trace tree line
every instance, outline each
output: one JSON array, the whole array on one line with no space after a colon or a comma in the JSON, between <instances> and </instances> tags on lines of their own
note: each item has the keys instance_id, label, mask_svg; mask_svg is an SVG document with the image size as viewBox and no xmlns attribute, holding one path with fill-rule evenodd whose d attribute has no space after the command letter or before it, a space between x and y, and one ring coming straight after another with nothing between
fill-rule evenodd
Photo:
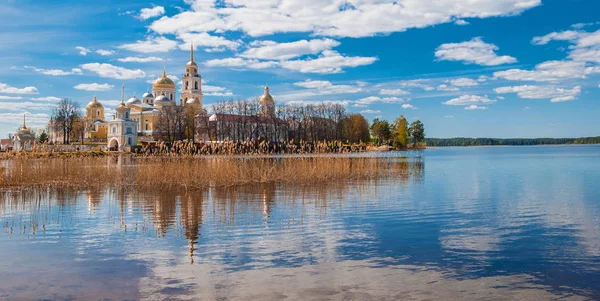
<instances>
[{"instance_id":1,"label":"tree line","mask_svg":"<svg viewBox=\"0 0 600 301\"><path fill-rule=\"evenodd\" d=\"M425 139L425 143L429 146L437 147L454 146L499 146L504 145L508 146L546 145L573 144L600 144L600 136L598 137L566 138L466 138L462 137L454 138L429 138Z\"/></svg>"},{"instance_id":2,"label":"tree line","mask_svg":"<svg viewBox=\"0 0 600 301\"><path fill-rule=\"evenodd\" d=\"M373 138L373 142L377 145L390 145L397 148L408 148L411 144L415 147L418 147L422 145L425 139L425 132L424 125L420 120L416 120L409 124L406 118L402 114L391 123L386 120L374 119L371 125L371 131Z\"/></svg>"}]
</instances>

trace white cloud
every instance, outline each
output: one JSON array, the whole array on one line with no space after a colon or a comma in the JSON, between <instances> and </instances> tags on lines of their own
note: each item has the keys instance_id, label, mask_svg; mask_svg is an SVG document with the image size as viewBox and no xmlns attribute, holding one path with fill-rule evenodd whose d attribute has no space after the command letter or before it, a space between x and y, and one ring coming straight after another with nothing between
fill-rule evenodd
<instances>
[{"instance_id":1,"label":"white cloud","mask_svg":"<svg viewBox=\"0 0 600 301\"><path fill-rule=\"evenodd\" d=\"M85 56L90 52L91 52L91 50L87 48L80 46L79 46L74 47L78 50L80 55Z\"/></svg>"},{"instance_id":2,"label":"white cloud","mask_svg":"<svg viewBox=\"0 0 600 301\"><path fill-rule=\"evenodd\" d=\"M202 88L203 92L205 96L232 96L234 95L231 91L224 87L215 86L209 85L203 85Z\"/></svg>"},{"instance_id":3,"label":"white cloud","mask_svg":"<svg viewBox=\"0 0 600 301\"><path fill-rule=\"evenodd\" d=\"M435 90L435 87L431 86L429 81L424 79L417 79L413 80L408 80L399 82L398 85L405 87L418 88L422 89L426 91L431 91Z\"/></svg>"},{"instance_id":4,"label":"white cloud","mask_svg":"<svg viewBox=\"0 0 600 301\"><path fill-rule=\"evenodd\" d=\"M101 77L107 78L122 79L132 79L141 78L146 76L143 70L137 69L133 70L105 63L89 63L81 65L81 69L82 68L89 71L95 72Z\"/></svg>"},{"instance_id":5,"label":"white cloud","mask_svg":"<svg viewBox=\"0 0 600 301\"><path fill-rule=\"evenodd\" d=\"M568 31L558 32L553 32L549 34L542 36L534 37L532 40L532 44L537 45L545 45L552 41L572 41L578 39L582 36L582 32L569 30Z\"/></svg>"},{"instance_id":6,"label":"white cloud","mask_svg":"<svg viewBox=\"0 0 600 301\"><path fill-rule=\"evenodd\" d=\"M402 103L406 102L406 99L395 97L386 97L370 96L354 101L354 106L357 107L365 107L372 104L379 103L391 104L398 103Z\"/></svg>"},{"instance_id":7,"label":"white cloud","mask_svg":"<svg viewBox=\"0 0 600 301\"><path fill-rule=\"evenodd\" d=\"M368 109L370 110L363 110L359 112L362 114L379 114L383 113L379 110L374 110Z\"/></svg>"},{"instance_id":8,"label":"white cloud","mask_svg":"<svg viewBox=\"0 0 600 301\"><path fill-rule=\"evenodd\" d=\"M487 95L486 96L470 95L462 95L462 96L450 100L443 103L443 104L447 105L451 105L466 106L472 105L491 104L497 102L494 100L489 99Z\"/></svg>"},{"instance_id":9,"label":"white cloud","mask_svg":"<svg viewBox=\"0 0 600 301\"><path fill-rule=\"evenodd\" d=\"M354 86L350 85L335 85L329 81L305 80L307 81L293 83L294 85L308 89L312 89L316 90L315 95L319 94L324 95L339 94L343 94L356 93L362 91L362 90L358 85Z\"/></svg>"},{"instance_id":10,"label":"white cloud","mask_svg":"<svg viewBox=\"0 0 600 301\"><path fill-rule=\"evenodd\" d=\"M454 22L458 19L471 18L482 18L517 15L528 9L541 5L541 0L481 0L477 1L463 0L422 1L412 0L383 1L379 0L365 0L348 2L335 0L245 1L239 0L226 0L223 5L216 6L214 1L188 1L192 7L192 11L186 11L171 17L164 17L151 23L150 30L160 34L172 34L186 32L213 32L240 31L252 36L264 36L279 33L302 32L323 36L356 37L365 37L404 31L411 28L422 28L442 23Z\"/></svg>"},{"instance_id":11,"label":"white cloud","mask_svg":"<svg viewBox=\"0 0 600 301\"><path fill-rule=\"evenodd\" d=\"M381 89L379 93L381 95L390 95L397 96L410 94L411 93L407 91L402 89Z\"/></svg>"},{"instance_id":12,"label":"white cloud","mask_svg":"<svg viewBox=\"0 0 600 301\"><path fill-rule=\"evenodd\" d=\"M49 106L48 103L38 102L19 101L17 102L0 102L0 105L2 105L3 109L1 110L6 111L12 112L23 111L43 111L48 110Z\"/></svg>"},{"instance_id":13,"label":"white cloud","mask_svg":"<svg viewBox=\"0 0 600 301\"><path fill-rule=\"evenodd\" d=\"M285 60L311 54L314 55L322 52L322 51L331 49L340 45L340 42L330 39L315 39L311 40L303 40L286 43L278 43L271 41L263 41L255 42L251 44L257 47L252 47L243 52L240 56L248 58L270 60Z\"/></svg>"},{"instance_id":14,"label":"white cloud","mask_svg":"<svg viewBox=\"0 0 600 301\"><path fill-rule=\"evenodd\" d=\"M143 20L145 20L163 15L165 14L165 10L164 7L160 6L154 6L156 7L148 8L144 8L140 10L140 14L139 18Z\"/></svg>"},{"instance_id":15,"label":"white cloud","mask_svg":"<svg viewBox=\"0 0 600 301\"><path fill-rule=\"evenodd\" d=\"M80 75L82 74L82 70L78 68L74 68L70 71L66 71L58 69L45 69L39 68L32 66L24 66L24 68L33 70L39 73L46 75L57 76L76 75Z\"/></svg>"},{"instance_id":16,"label":"white cloud","mask_svg":"<svg viewBox=\"0 0 600 301\"><path fill-rule=\"evenodd\" d=\"M402 108L405 109L417 109L417 108L410 104L402 104Z\"/></svg>"},{"instance_id":17,"label":"white cloud","mask_svg":"<svg viewBox=\"0 0 600 301\"><path fill-rule=\"evenodd\" d=\"M31 98L31 100L40 101L58 101L62 100L62 98L51 96L47 96L45 97Z\"/></svg>"},{"instance_id":18,"label":"white cloud","mask_svg":"<svg viewBox=\"0 0 600 301\"><path fill-rule=\"evenodd\" d=\"M466 107L465 106L465 110L486 110L487 108L486 106L470 105Z\"/></svg>"},{"instance_id":19,"label":"white cloud","mask_svg":"<svg viewBox=\"0 0 600 301\"><path fill-rule=\"evenodd\" d=\"M457 79L452 79L448 81L454 86L462 87L467 86L475 86L479 85L479 82L475 80L468 78L455 78Z\"/></svg>"},{"instance_id":20,"label":"white cloud","mask_svg":"<svg viewBox=\"0 0 600 301\"><path fill-rule=\"evenodd\" d=\"M435 89L442 91L459 91L460 89L456 87L450 86L445 84L441 84Z\"/></svg>"},{"instance_id":21,"label":"white cloud","mask_svg":"<svg viewBox=\"0 0 600 301\"><path fill-rule=\"evenodd\" d=\"M0 100L20 100L24 98L20 96L10 96L0 95Z\"/></svg>"},{"instance_id":22,"label":"white cloud","mask_svg":"<svg viewBox=\"0 0 600 301\"><path fill-rule=\"evenodd\" d=\"M178 43L175 41L168 39L164 37L149 37L145 40L139 40L134 43L124 44L118 47L118 48L127 50L135 52L146 53L164 53L176 48Z\"/></svg>"},{"instance_id":23,"label":"white cloud","mask_svg":"<svg viewBox=\"0 0 600 301\"><path fill-rule=\"evenodd\" d=\"M164 61L164 59L159 57L152 56L150 57L133 57L119 58L118 61L123 62L134 62L141 63L156 62L160 62Z\"/></svg>"},{"instance_id":24,"label":"white cloud","mask_svg":"<svg viewBox=\"0 0 600 301\"><path fill-rule=\"evenodd\" d=\"M533 70L512 69L503 71L495 72L494 77L510 80L523 81L528 81L549 82L570 79L585 78L587 74L592 73L592 69L586 69L586 65L585 62L566 61L548 61L537 65Z\"/></svg>"},{"instance_id":25,"label":"white cloud","mask_svg":"<svg viewBox=\"0 0 600 301\"><path fill-rule=\"evenodd\" d=\"M50 116L45 113L28 113L26 119L27 117L27 126L43 126L49 122ZM21 125L23 121L23 113L0 113L0 123L9 124Z\"/></svg>"},{"instance_id":26,"label":"white cloud","mask_svg":"<svg viewBox=\"0 0 600 301\"><path fill-rule=\"evenodd\" d=\"M73 87L76 88L74 89L89 91L108 91L112 89L114 85L106 84L90 83L92 84L79 84Z\"/></svg>"},{"instance_id":27,"label":"white cloud","mask_svg":"<svg viewBox=\"0 0 600 301\"><path fill-rule=\"evenodd\" d=\"M457 20L453 23L460 26L462 26L469 25L470 23L464 20L460 19Z\"/></svg>"},{"instance_id":28,"label":"white cloud","mask_svg":"<svg viewBox=\"0 0 600 301\"><path fill-rule=\"evenodd\" d=\"M517 61L514 57L503 55L505 56L499 56L495 51L499 49L496 45L485 43L479 36L469 41L458 43L453 43L443 44L438 47L435 52L436 58L441 61L461 61L467 64L476 64L486 66L492 66L513 63Z\"/></svg>"},{"instance_id":29,"label":"white cloud","mask_svg":"<svg viewBox=\"0 0 600 301\"><path fill-rule=\"evenodd\" d=\"M102 56L109 56L114 54L114 51L101 49L97 49L99 50L96 50L96 53Z\"/></svg>"},{"instance_id":30,"label":"white cloud","mask_svg":"<svg viewBox=\"0 0 600 301\"><path fill-rule=\"evenodd\" d=\"M529 99L549 99L553 102L561 102L575 100L581 93L581 87L577 86L571 89L567 89L550 86L542 86L522 85L520 86L514 86L500 87L495 89L495 92L501 94L512 93L516 93L520 98Z\"/></svg>"},{"instance_id":31,"label":"white cloud","mask_svg":"<svg viewBox=\"0 0 600 301\"><path fill-rule=\"evenodd\" d=\"M232 41L227 39L220 36L216 36L205 33L180 33L176 36L184 42L179 45L179 49L188 51L193 41L194 47L206 47L205 52L218 52L228 50L236 50L243 44L239 41Z\"/></svg>"},{"instance_id":32,"label":"white cloud","mask_svg":"<svg viewBox=\"0 0 600 301\"><path fill-rule=\"evenodd\" d=\"M277 67L280 63L271 61L266 62L262 62L257 60L249 60L241 58L226 58L222 59L215 59L204 62L205 65L209 67L227 67L243 69L264 69L268 68Z\"/></svg>"},{"instance_id":33,"label":"white cloud","mask_svg":"<svg viewBox=\"0 0 600 301\"><path fill-rule=\"evenodd\" d=\"M37 88L32 86L30 86L22 88L16 88L0 82L0 93L11 94L38 94L39 92Z\"/></svg>"},{"instance_id":34,"label":"white cloud","mask_svg":"<svg viewBox=\"0 0 600 301\"><path fill-rule=\"evenodd\" d=\"M371 64L378 60L376 57L350 57L344 56L337 52L332 50L325 50L318 58L301 60L282 61L280 65L284 68L291 70L298 71L302 73L311 73L328 74L341 73L343 69L341 68L363 66Z\"/></svg>"}]
</instances>

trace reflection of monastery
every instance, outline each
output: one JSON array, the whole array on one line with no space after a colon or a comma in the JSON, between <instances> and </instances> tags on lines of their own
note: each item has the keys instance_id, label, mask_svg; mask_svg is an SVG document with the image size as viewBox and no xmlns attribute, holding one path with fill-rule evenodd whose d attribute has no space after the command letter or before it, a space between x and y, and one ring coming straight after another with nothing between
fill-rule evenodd
<instances>
[{"instance_id":1,"label":"reflection of monastery","mask_svg":"<svg viewBox=\"0 0 600 301\"><path fill-rule=\"evenodd\" d=\"M126 147L136 145L138 140L151 141L156 133L161 113L166 107L175 106L182 106L193 109L200 119L205 118L198 123L206 122L215 132L220 127L232 125L243 121L245 125L249 124L255 127L277 123L282 121L274 117L274 100L266 86L264 95L260 99L259 116L243 116L224 114L214 114L209 117L203 107L202 78L198 72L198 66L194 60L193 46L190 52L190 59L185 68L185 72L182 78L181 95L177 103L176 86L163 70L162 76L152 85L152 90L143 94L141 100L134 96L125 101L123 91L121 96L122 100L121 104L115 109L116 113L111 120L105 119L104 106L95 98L86 106L85 127L85 136L87 140L99 142L106 141L109 148L122 150ZM219 140L236 139L239 137L222 137L217 134ZM261 137L275 140L279 137ZM203 140L208 138L204 135ZM247 137L249 135L239 135Z\"/></svg>"}]
</instances>

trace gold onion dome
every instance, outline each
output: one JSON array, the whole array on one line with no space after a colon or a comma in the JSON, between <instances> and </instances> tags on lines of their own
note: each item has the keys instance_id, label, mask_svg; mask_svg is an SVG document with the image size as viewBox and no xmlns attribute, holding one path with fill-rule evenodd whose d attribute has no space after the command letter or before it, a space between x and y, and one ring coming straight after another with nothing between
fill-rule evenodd
<instances>
[{"instance_id":1,"label":"gold onion dome","mask_svg":"<svg viewBox=\"0 0 600 301\"><path fill-rule=\"evenodd\" d=\"M87 108L103 108L103 106L99 101L98 103L97 99L95 95L93 99L86 107Z\"/></svg>"},{"instance_id":2,"label":"gold onion dome","mask_svg":"<svg viewBox=\"0 0 600 301\"><path fill-rule=\"evenodd\" d=\"M155 85L175 85L173 81L168 76L167 78L166 72L164 69L163 72L162 77L158 79L155 83Z\"/></svg>"},{"instance_id":3,"label":"gold onion dome","mask_svg":"<svg viewBox=\"0 0 600 301\"><path fill-rule=\"evenodd\" d=\"M270 94L269 91L269 87L267 86L266 85L264 94L262 95L260 99L260 103L274 103L274 99L273 98Z\"/></svg>"}]
</instances>

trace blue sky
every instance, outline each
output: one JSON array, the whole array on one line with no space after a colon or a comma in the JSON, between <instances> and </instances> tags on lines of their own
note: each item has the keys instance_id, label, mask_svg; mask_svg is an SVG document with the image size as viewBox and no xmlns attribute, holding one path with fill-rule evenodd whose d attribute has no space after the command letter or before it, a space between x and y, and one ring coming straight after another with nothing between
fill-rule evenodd
<instances>
[{"instance_id":1,"label":"blue sky","mask_svg":"<svg viewBox=\"0 0 600 301\"><path fill-rule=\"evenodd\" d=\"M266 0L98 1L56 1L4 0L0 9L0 137L16 130L26 112L33 127L43 126L59 98L72 98L84 106L96 95L109 109L119 104L121 83L126 86L126 97L143 94L164 69L178 82L188 60L190 43L197 45L195 57L204 80L205 108L222 99L253 98L260 95L266 82L278 103L340 102L351 112L360 112L370 119L377 117L391 120L403 113L409 120L420 119L425 123L428 137L572 137L600 135L599 103L600 87L600 2L593 0L437 0Z\"/></svg>"}]
</instances>

